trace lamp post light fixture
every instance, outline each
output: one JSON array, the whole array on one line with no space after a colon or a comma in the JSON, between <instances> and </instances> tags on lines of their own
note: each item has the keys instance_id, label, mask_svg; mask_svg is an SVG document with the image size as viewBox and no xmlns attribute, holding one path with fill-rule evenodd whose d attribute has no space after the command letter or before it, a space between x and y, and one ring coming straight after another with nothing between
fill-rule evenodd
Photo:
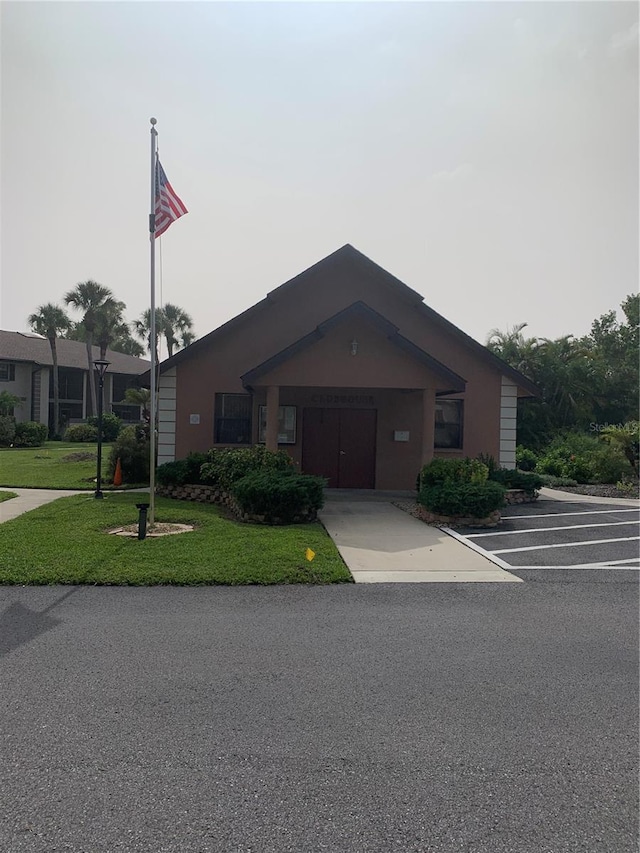
<instances>
[{"instance_id":1,"label":"lamp post light fixture","mask_svg":"<svg viewBox=\"0 0 640 853\"><path fill-rule=\"evenodd\" d=\"M98 404L98 423L97 466L96 489L94 499L103 499L103 494L101 488L102 443L103 415L103 399L104 377L110 362L103 359L98 359L94 361L94 367L97 373L99 385Z\"/></svg>"}]
</instances>

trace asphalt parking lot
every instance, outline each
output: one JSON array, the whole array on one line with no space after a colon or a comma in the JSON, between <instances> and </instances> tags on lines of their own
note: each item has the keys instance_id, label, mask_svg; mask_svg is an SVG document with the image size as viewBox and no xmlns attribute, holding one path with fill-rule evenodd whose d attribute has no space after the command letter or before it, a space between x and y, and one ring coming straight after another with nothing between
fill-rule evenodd
<instances>
[{"instance_id":1,"label":"asphalt parking lot","mask_svg":"<svg viewBox=\"0 0 640 853\"><path fill-rule=\"evenodd\" d=\"M536 503L510 507L504 511L499 529L481 531L475 528L459 528L454 534L476 550L481 549L493 561L505 568L598 568L639 569L640 508L629 506L548 500L542 500Z\"/></svg>"}]
</instances>

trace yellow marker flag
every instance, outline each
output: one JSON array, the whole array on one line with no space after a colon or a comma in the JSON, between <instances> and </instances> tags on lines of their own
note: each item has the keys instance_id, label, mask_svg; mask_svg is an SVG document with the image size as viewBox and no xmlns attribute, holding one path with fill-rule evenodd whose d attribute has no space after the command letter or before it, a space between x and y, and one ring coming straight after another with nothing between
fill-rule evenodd
<instances>
[{"instance_id":1,"label":"yellow marker flag","mask_svg":"<svg viewBox=\"0 0 640 853\"><path fill-rule=\"evenodd\" d=\"M309 561L312 561L316 555L314 551L309 548L307 548L305 552L306 559Z\"/></svg>"}]
</instances>

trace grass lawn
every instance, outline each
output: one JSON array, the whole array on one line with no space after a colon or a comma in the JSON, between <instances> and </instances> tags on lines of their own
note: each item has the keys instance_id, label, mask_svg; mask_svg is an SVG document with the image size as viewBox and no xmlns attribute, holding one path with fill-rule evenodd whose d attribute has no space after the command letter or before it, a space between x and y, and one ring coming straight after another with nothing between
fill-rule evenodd
<instances>
[{"instance_id":1,"label":"grass lawn","mask_svg":"<svg viewBox=\"0 0 640 853\"><path fill-rule=\"evenodd\" d=\"M5 491L0 491L0 503L11 499L17 497L17 495L15 492Z\"/></svg>"},{"instance_id":2,"label":"grass lawn","mask_svg":"<svg viewBox=\"0 0 640 853\"><path fill-rule=\"evenodd\" d=\"M95 484L97 457L97 445L88 443L47 442L40 448L0 448L0 486L26 488L95 489ZM102 470L105 476L111 445L103 443Z\"/></svg>"},{"instance_id":3,"label":"grass lawn","mask_svg":"<svg viewBox=\"0 0 640 853\"><path fill-rule=\"evenodd\" d=\"M138 512L134 504L149 499L147 494L106 494L103 502L84 495L62 498L0 525L0 584L99 584L150 585L321 583L352 582L351 577L331 539L319 523L278 527L250 525L228 520L217 507L162 498L156 500L156 521L195 524L194 532L141 541L107 534L105 530L137 522ZM304 558L307 547L317 553L312 563Z\"/></svg>"}]
</instances>

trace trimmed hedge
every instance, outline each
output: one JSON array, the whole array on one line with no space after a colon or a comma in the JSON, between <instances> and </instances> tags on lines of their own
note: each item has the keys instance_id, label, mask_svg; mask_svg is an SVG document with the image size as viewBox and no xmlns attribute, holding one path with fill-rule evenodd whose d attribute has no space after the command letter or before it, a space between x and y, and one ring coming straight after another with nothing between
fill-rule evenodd
<instances>
[{"instance_id":1,"label":"trimmed hedge","mask_svg":"<svg viewBox=\"0 0 640 853\"><path fill-rule=\"evenodd\" d=\"M424 486L419 493L418 502L428 510L436 514L454 517L462 517L485 518L504 505L505 488L497 482L491 481L480 483L447 481L439 484Z\"/></svg>"},{"instance_id":2,"label":"trimmed hedge","mask_svg":"<svg viewBox=\"0 0 640 853\"><path fill-rule=\"evenodd\" d=\"M158 483L164 486L189 484L194 485L204 484L201 475L201 471L202 465L206 463L209 457L206 453L191 452L185 459L164 463L157 468L156 477Z\"/></svg>"},{"instance_id":3,"label":"trimmed hedge","mask_svg":"<svg viewBox=\"0 0 640 853\"><path fill-rule=\"evenodd\" d=\"M209 451L207 455L208 461L202 465L200 473L202 483L206 485L219 486L224 489L230 491L234 483L254 471L293 471L294 463L291 457L283 450L275 452L267 450L262 444L246 448L215 448Z\"/></svg>"},{"instance_id":4,"label":"trimmed hedge","mask_svg":"<svg viewBox=\"0 0 640 853\"><path fill-rule=\"evenodd\" d=\"M490 473L490 480L499 483L509 489L519 489L532 494L541 488L544 484L543 478L539 475L522 471L515 469L496 469Z\"/></svg>"},{"instance_id":5,"label":"trimmed hedge","mask_svg":"<svg viewBox=\"0 0 640 853\"><path fill-rule=\"evenodd\" d=\"M88 442L93 443L97 442L98 434L97 427L91 425L87 423L79 423L68 426L64 434L64 440L68 442Z\"/></svg>"},{"instance_id":6,"label":"trimmed hedge","mask_svg":"<svg viewBox=\"0 0 640 853\"><path fill-rule=\"evenodd\" d=\"M448 482L467 483L482 483L487 480L489 473L489 467L478 459L462 458L435 458L423 467L418 478L418 491L427 486L440 485Z\"/></svg>"},{"instance_id":7,"label":"trimmed hedge","mask_svg":"<svg viewBox=\"0 0 640 853\"><path fill-rule=\"evenodd\" d=\"M48 427L44 424L32 421L16 423L15 428L14 446L18 447L38 447L44 444L48 435Z\"/></svg>"},{"instance_id":8,"label":"trimmed hedge","mask_svg":"<svg viewBox=\"0 0 640 853\"><path fill-rule=\"evenodd\" d=\"M312 515L323 506L326 480L320 477L301 474L284 470L263 470L251 472L234 483L231 491L242 511L253 515L262 516L267 523L292 523L297 520Z\"/></svg>"}]
</instances>

